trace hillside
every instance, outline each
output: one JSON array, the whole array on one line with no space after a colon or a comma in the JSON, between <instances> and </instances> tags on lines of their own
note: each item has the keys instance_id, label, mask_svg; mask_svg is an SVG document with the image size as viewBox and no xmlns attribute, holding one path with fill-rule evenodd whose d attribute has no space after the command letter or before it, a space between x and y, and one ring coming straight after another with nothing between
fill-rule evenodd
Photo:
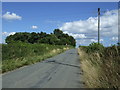
<instances>
[{"instance_id":1,"label":"hillside","mask_svg":"<svg viewBox=\"0 0 120 90\"><path fill-rule=\"evenodd\" d=\"M26 32L18 32L13 35L8 36L5 41L6 41L7 44L14 42L23 42L32 44L36 43L40 44L38 43L42 44L40 43L55 45L69 45L76 46L76 42L74 38L73 37L68 35L69 34L64 34L63 31L59 30L60 29L56 29L52 32L54 33L48 34L44 32L39 32L41 33L37 32L39 33L33 32L32 33Z\"/></svg>"},{"instance_id":2,"label":"hillside","mask_svg":"<svg viewBox=\"0 0 120 90\"><path fill-rule=\"evenodd\" d=\"M84 78L86 86L86 87L91 88L119 88L120 86L120 68L119 70L120 66L120 46L112 45L114 46L109 47L105 47L101 44L95 43L93 43L88 46L80 46L78 50L78 52L80 56L81 67L83 71Z\"/></svg>"}]
</instances>

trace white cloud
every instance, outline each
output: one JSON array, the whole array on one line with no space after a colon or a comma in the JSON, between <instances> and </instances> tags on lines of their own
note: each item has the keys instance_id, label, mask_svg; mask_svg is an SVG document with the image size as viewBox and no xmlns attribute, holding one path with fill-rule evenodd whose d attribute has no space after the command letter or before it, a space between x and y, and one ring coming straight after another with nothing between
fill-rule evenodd
<instances>
[{"instance_id":1,"label":"white cloud","mask_svg":"<svg viewBox=\"0 0 120 90\"><path fill-rule=\"evenodd\" d=\"M82 38L86 38L85 34L80 34L68 33L67 31L63 32L66 34L70 34L69 35L74 37L76 39Z\"/></svg>"},{"instance_id":2,"label":"white cloud","mask_svg":"<svg viewBox=\"0 0 120 90\"><path fill-rule=\"evenodd\" d=\"M77 46L82 45L86 45L91 43L92 42L88 39L77 39L76 41L77 43L76 44Z\"/></svg>"},{"instance_id":3,"label":"white cloud","mask_svg":"<svg viewBox=\"0 0 120 90\"><path fill-rule=\"evenodd\" d=\"M91 42L97 42L99 41L95 39L91 39ZM101 42L105 40L101 39L100 39Z\"/></svg>"},{"instance_id":4,"label":"white cloud","mask_svg":"<svg viewBox=\"0 0 120 90\"><path fill-rule=\"evenodd\" d=\"M101 42L105 40L104 39L100 39Z\"/></svg>"},{"instance_id":5,"label":"white cloud","mask_svg":"<svg viewBox=\"0 0 120 90\"><path fill-rule=\"evenodd\" d=\"M72 35L75 39L80 38L86 38L85 34L72 34L71 32L71 37Z\"/></svg>"},{"instance_id":6,"label":"white cloud","mask_svg":"<svg viewBox=\"0 0 120 90\"><path fill-rule=\"evenodd\" d=\"M21 20L22 18L22 17L14 13L6 12L2 17L7 20Z\"/></svg>"},{"instance_id":7,"label":"white cloud","mask_svg":"<svg viewBox=\"0 0 120 90\"><path fill-rule=\"evenodd\" d=\"M33 29L37 29L39 27L34 25L30 27Z\"/></svg>"},{"instance_id":8,"label":"white cloud","mask_svg":"<svg viewBox=\"0 0 120 90\"><path fill-rule=\"evenodd\" d=\"M17 32L2 32L2 35L5 36L13 35Z\"/></svg>"},{"instance_id":9,"label":"white cloud","mask_svg":"<svg viewBox=\"0 0 120 90\"><path fill-rule=\"evenodd\" d=\"M17 32L2 32L2 38L0 39L0 43L5 43L5 38L10 35L13 35Z\"/></svg>"},{"instance_id":10,"label":"white cloud","mask_svg":"<svg viewBox=\"0 0 120 90\"><path fill-rule=\"evenodd\" d=\"M2 35L7 35L9 33L5 32L2 32Z\"/></svg>"},{"instance_id":11,"label":"white cloud","mask_svg":"<svg viewBox=\"0 0 120 90\"><path fill-rule=\"evenodd\" d=\"M10 32L9 35L13 35L17 32Z\"/></svg>"},{"instance_id":12,"label":"white cloud","mask_svg":"<svg viewBox=\"0 0 120 90\"><path fill-rule=\"evenodd\" d=\"M112 39L110 40L114 41L118 41L118 37L112 37Z\"/></svg>"},{"instance_id":13,"label":"white cloud","mask_svg":"<svg viewBox=\"0 0 120 90\"><path fill-rule=\"evenodd\" d=\"M61 29L63 32L67 32L68 34L73 36L73 37L77 39L79 38L83 38L84 36L84 39L89 38L91 38L92 35L92 38L97 38L98 26L98 21L97 19L99 18L95 17L90 17L86 20L81 20L77 21L69 22L64 23L59 29ZM102 15L101 14L100 21L100 36L104 38L107 37L112 37L117 35L118 33L118 10L110 10L112 11L108 11ZM88 39L91 41L98 42L94 39ZM87 42L88 42L88 40L84 40ZM103 41L102 39L101 41Z\"/></svg>"},{"instance_id":14,"label":"white cloud","mask_svg":"<svg viewBox=\"0 0 120 90\"><path fill-rule=\"evenodd\" d=\"M97 42L99 40L91 39L91 42Z\"/></svg>"}]
</instances>

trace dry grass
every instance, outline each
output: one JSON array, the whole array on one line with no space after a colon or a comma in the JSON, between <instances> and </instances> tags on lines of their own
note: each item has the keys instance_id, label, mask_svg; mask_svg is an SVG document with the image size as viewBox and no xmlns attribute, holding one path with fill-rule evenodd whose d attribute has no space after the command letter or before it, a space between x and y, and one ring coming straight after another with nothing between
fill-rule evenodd
<instances>
[{"instance_id":1,"label":"dry grass","mask_svg":"<svg viewBox=\"0 0 120 90\"><path fill-rule=\"evenodd\" d=\"M81 67L83 71L84 78L86 86L86 87L91 88L119 88L120 86L120 61L119 48L118 50L115 46L115 48L106 48L104 52L105 53L96 52L90 53L90 54L85 52L82 48L83 47L79 48L78 47L78 52L80 56L81 63Z\"/></svg>"},{"instance_id":2,"label":"dry grass","mask_svg":"<svg viewBox=\"0 0 120 90\"><path fill-rule=\"evenodd\" d=\"M81 64L82 65L80 65L82 69L84 74L84 78L86 86L86 87L93 88L94 87L95 88L99 86L98 80L99 82L98 77L98 73L100 68L92 64L92 62L88 59L90 59L88 55L83 51L80 49L78 49L78 52L80 56ZM93 59L92 57L91 59Z\"/></svg>"}]
</instances>

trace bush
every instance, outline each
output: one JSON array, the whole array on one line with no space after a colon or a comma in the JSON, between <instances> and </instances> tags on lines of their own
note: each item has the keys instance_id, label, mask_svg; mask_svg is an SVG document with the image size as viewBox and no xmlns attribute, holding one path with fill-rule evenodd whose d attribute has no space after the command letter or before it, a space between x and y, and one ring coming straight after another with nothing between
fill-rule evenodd
<instances>
[{"instance_id":1,"label":"bush","mask_svg":"<svg viewBox=\"0 0 120 90\"><path fill-rule=\"evenodd\" d=\"M89 46L87 48L87 53L94 52L103 52L104 50L104 46L102 44L98 43L93 43L89 44Z\"/></svg>"}]
</instances>

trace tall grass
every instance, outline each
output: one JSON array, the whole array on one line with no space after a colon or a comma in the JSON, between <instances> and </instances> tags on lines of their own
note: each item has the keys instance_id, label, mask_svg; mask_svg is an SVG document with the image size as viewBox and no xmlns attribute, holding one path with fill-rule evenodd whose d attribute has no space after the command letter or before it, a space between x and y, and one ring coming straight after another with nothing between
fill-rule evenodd
<instances>
[{"instance_id":1,"label":"tall grass","mask_svg":"<svg viewBox=\"0 0 120 90\"><path fill-rule=\"evenodd\" d=\"M95 46L93 44L92 46L80 47L78 50L80 56L81 64L81 68L83 69L85 84L86 82L86 87L91 88L119 88L120 86L120 52L119 52L120 50L120 46L103 47L102 45L100 46L96 49L92 49L90 48Z\"/></svg>"},{"instance_id":2,"label":"tall grass","mask_svg":"<svg viewBox=\"0 0 120 90\"><path fill-rule=\"evenodd\" d=\"M2 73L13 70L20 67L27 65L33 64L37 62L39 62L45 59L53 56L66 50L72 47L68 46L62 46L56 45L40 44L34 44L22 43L18 42L20 43L4 44L2 44Z\"/></svg>"}]
</instances>

